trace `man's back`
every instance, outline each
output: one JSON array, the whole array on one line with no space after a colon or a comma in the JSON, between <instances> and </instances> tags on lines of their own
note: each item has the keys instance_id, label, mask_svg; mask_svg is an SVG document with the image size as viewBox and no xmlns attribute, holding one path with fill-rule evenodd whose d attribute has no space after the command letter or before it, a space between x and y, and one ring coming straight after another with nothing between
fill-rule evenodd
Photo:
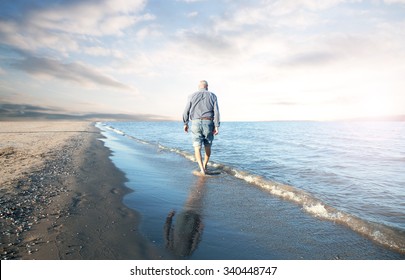
<instances>
[{"instance_id":1,"label":"man's back","mask_svg":"<svg viewBox=\"0 0 405 280\"><path fill-rule=\"evenodd\" d=\"M217 128L219 125L219 112L217 98L215 94L205 89L201 89L189 96L187 104L183 114L183 120L185 123L188 119L192 120L199 119L210 119L214 121L214 124Z\"/></svg>"}]
</instances>

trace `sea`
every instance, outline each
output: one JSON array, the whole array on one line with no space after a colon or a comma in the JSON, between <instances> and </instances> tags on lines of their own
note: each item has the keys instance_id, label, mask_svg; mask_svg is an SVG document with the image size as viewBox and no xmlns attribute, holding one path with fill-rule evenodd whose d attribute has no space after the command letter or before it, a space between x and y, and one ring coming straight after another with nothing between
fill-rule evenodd
<instances>
[{"instance_id":1,"label":"sea","mask_svg":"<svg viewBox=\"0 0 405 280\"><path fill-rule=\"evenodd\" d=\"M210 173L205 179L195 175L196 165L190 134L184 133L182 122L109 122L97 123L105 138L101 139L112 152L111 160L126 174L128 187L134 191L124 198L125 204L141 214L140 230L155 245L171 257L195 259L405 259L405 122L300 122L296 121L268 122L222 122L219 134L214 138L209 166ZM182 238L189 241L181 243L177 240ZM189 231L188 235L180 231Z\"/></svg>"}]
</instances>

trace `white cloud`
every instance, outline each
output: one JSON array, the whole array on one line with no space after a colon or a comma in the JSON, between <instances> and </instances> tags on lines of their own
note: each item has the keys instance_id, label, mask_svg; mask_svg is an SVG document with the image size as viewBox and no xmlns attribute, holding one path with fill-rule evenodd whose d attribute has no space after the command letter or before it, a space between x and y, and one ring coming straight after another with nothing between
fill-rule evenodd
<instances>
[{"instance_id":1,"label":"white cloud","mask_svg":"<svg viewBox=\"0 0 405 280\"><path fill-rule=\"evenodd\" d=\"M19 70L24 71L35 76L44 77L54 77L62 80L75 82L84 86L105 86L121 90L132 91L133 89L129 86L118 81L113 78L106 75L93 68L80 63L63 63L57 60L44 58L32 57L26 57L24 60L16 62L11 66Z\"/></svg>"},{"instance_id":2,"label":"white cloud","mask_svg":"<svg viewBox=\"0 0 405 280\"><path fill-rule=\"evenodd\" d=\"M405 0L382 0L386 3L391 4L395 4L399 3L401 4L405 4Z\"/></svg>"},{"instance_id":3,"label":"white cloud","mask_svg":"<svg viewBox=\"0 0 405 280\"><path fill-rule=\"evenodd\" d=\"M204 0L175 0L178 2L192 3L206 1Z\"/></svg>"},{"instance_id":4,"label":"white cloud","mask_svg":"<svg viewBox=\"0 0 405 280\"><path fill-rule=\"evenodd\" d=\"M199 15L200 14L196 11L192 11L194 12L191 12L187 14L186 15L187 18L193 18Z\"/></svg>"},{"instance_id":5,"label":"white cloud","mask_svg":"<svg viewBox=\"0 0 405 280\"><path fill-rule=\"evenodd\" d=\"M0 22L0 37L3 43L8 45L18 50L33 52L46 48L56 50L63 55L65 55L69 52L79 50L79 45L76 39L68 34L54 32L32 27L30 24L25 25L24 23L18 24L15 22Z\"/></svg>"},{"instance_id":6,"label":"white cloud","mask_svg":"<svg viewBox=\"0 0 405 280\"><path fill-rule=\"evenodd\" d=\"M49 49L57 51L67 56L69 52L77 52L81 49L80 45L90 37L111 36L118 36L123 35L125 30L143 21L150 21L156 19L153 15L146 13L141 13L145 6L146 1L142 0L127 1L123 0L116 1L112 0L106 0L102 1L63 1L58 4L51 4L44 8L39 9L35 8L27 10L23 16L24 20L14 19L10 19L1 21L0 28L0 37L4 43L9 45L17 49L33 52L37 52L45 49Z\"/></svg>"},{"instance_id":7,"label":"white cloud","mask_svg":"<svg viewBox=\"0 0 405 280\"><path fill-rule=\"evenodd\" d=\"M0 39L3 45L8 45L10 49L15 50L23 58L14 64L14 68L17 68L37 77L55 77L62 80L77 83L86 87L93 87L98 86L119 89L134 92L134 89L110 76L100 72L112 67L102 66L94 67L90 66L94 61L93 57L103 57L103 61L110 63L112 59L124 59L126 54L117 40L106 43L105 37L116 38L122 35L129 29L141 22L153 21L155 17L150 14L142 12L146 4L145 0L114 0L92 1L79 1L63 0L40 7L33 5L20 10L22 20L17 16L4 17L0 22ZM115 76L114 71L110 71L111 75ZM71 63L73 56L76 61Z\"/></svg>"},{"instance_id":8,"label":"white cloud","mask_svg":"<svg viewBox=\"0 0 405 280\"><path fill-rule=\"evenodd\" d=\"M125 55L119 50L106 48L98 46L93 46L91 47L85 47L81 48L82 51L87 54L92 56L107 57L111 57L121 59L119 58L124 58Z\"/></svg>"},{"instance_id":9,"label":"white cloud","mask_svg":"<svg viewBox=\"0 0 405 280\"><path fill-rule=\"evenodd\" d=\"M159 26L152 25L148 25L148 26L142 28L136 33L136 37L138 41L142 41L156 37L160 37L162 34L160 30L159 32Z\"/></svg>"},{"instance_id":10,"label":"white cloud","mask_svg":"<svg viewBox=\"0 0 405 280\"><path fill-rule=\"evenodd\" d=\"M163 62L157 58L155 53L153 57L144 52L138 52L140 53L133 54L125 60L118 60L113 64L113 68L107 69L105 70L112 73L118 73L124 76L132 77L131 78L132 81L135 77L146 78L152 78L158 76L157 69L157 65Z\"/></svg>"},{"instance_id":11,"label":"white cloud","mask_svg":"<svg viewBox=\"0 0 405 280\"><path fill-rule=\"evenodd\" d=\"M263 1L268 11L275 15L283 15L295 12L301 9L305 9L313 11L317 11L321 10L328 9L335 6L340 3L347 2L349 1L345 0L302 0L298 1L294 0L278 0L276 1Z\"/></svg>"},{"instance_id":12,"label":"white cloud","mask_svg":"<svg viewBox=\"0 0 405 280\"><path fill-rule=\"evenodd\" d=\"M140 21L153 19L153 16L148 14L144 15L140 14L145 5L145 1L141 0L135 1L128 1L120 0L118 1L108 0L102 1L90 1L72 2L66 1L65 5L51 6L47 8L38 10L34 10L28 15L28 19L33 26L47 30L56 30L68 33L98 36L109 35L114 35L118 34L127 28Z\"/></svg>"},{"instance_id":13,"label":"white cloud","mask_svg":"<svg viewBox=\"0 0 405 280\"><path fill-rule=\"evenodd\" d=\"M336 118L345 113L354 115L361 113L359 100L363 100L369 94L379 95L384 92L388 99L404 99L403 88L399 73L404 73L405 57L405 38L402 24L397 21L392 22L378 14L354 22L363 25L351 30L341 26L341 17L327 19L319 10L332 8L342 1L331 1L326 3L315 1L308 1L300 6L288 1L274 13L264 5L243 7L228 10L224 15L216 15L209 25L191 27L178 33L176 39L158 55L163 65L176 65L176 72L183 80L196 79L202 76L207 78L218 91L222 98L224 110L230 114L234 114L232 108L251 108L262 118L270 111L275 112L286 119L293 116L281 103L269 106L263 105L267 96L272 96L286 104L296 104L297 114L302 113L304 118L316 118L321 115L326 119ZM238 100L241 92L249 92L251 104L244 104ZM302 9L303 5L310 11L316 11L309 20ZM352 8L349 4L341 10L346 12ZM328 100L342 100L346 102L328 102ZM345 105L350 106L350 110L344 111ZM323 30L323 24L327 21L328 26ZM285 2L273 2L282 5Z\"/></svg>"}]
</instances>

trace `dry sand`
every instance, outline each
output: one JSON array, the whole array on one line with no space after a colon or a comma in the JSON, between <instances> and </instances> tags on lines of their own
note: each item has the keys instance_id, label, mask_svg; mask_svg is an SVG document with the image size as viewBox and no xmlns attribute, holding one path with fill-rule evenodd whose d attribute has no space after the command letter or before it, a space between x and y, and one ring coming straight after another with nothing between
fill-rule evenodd
<instances>
[{"instance_id":1,"label":"dry sand","mask_svg":"<svg viewBox=\"0 0 405 280\"><path fill-rule=\"evenodd\" d=\"M1 234L0 249L1 259L108 259L153 259L160 258L159 253L137 231L138 214L122 204L122 197L129 191L124 187L125 177L113 164L109 158L110 152L98 138L102 137L98 129L88 122L64 121L44 121L42 122L0 122L0 218Z\"/></svg>"}]
</instances>

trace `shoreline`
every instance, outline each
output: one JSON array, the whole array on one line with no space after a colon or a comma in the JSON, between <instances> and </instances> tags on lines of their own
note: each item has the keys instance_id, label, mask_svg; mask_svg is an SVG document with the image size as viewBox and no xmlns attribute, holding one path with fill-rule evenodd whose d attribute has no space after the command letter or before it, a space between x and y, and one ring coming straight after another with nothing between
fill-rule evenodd
<instances>
[{"instance_id":1,"label":"shoreline","mask_svg":"<svg viewBox=\"0 0 405 280\"><path fill-rule=\"evenodd\" d=\"M159 252L141 236L137 228L139 221L138 213L123 204L123 196L131 191L125 186L126 176L115 167L110 159L111 151L98 139L103 138L99 129L89 122L42 121L29 123L13 122L3 122L0 131L0 158L4 166L0 190L1 210L0 222L1 228L1 240L0 249L1 259L29 259L56 260L60 259L83 260L148 259L160 259Z\"/></svg>"}]
</instances>

